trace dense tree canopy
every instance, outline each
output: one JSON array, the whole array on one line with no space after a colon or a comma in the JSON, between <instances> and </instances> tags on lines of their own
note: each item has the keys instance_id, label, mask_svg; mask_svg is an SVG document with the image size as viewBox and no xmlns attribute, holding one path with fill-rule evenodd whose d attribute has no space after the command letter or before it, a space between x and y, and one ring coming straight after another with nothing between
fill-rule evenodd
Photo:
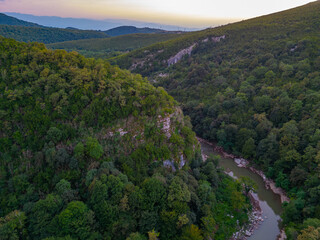
<instances>
[{"instance_id":1,"label":"dense tree canopy","mask_svg":"<svg viewBox=\"0 0 320 240\"><path fill-rule=\"evenodd\" d=\"M154 87L144 78L119 69L102 60L87 59L74 52L47 50L43 44L34 43L30 44L21 43L0 37L0 219L0 239L7 239L165 239L224 239L229 237L243 224L247 222L248 200L242 192L241 185L222 173L217 167L217 161L212 159L203 162L195 134L190 128L190 122L183 115L176 102L161 88Z\"/></svg>"},{"instance_id":2,"label":"dense tree canopy","mask_svg":"<svg viewBox=\"0 0 320 240\"><path fill-rule=\"evenodd\" d=\"M130 68L137 72L149 77L156 86L162 86L176 99L181 102L185 114L190 116L196 133L206 139L216 142L227 150L251 159L253 164L260 168L281 187L287 191L292 200L285 208L283 219L288 228L301 230L303 220L310 218L320 218L320 194L319 190L320 158L320 45L320 2L317 1L298 8L245 21L199 32L185 36L183 40L178 39L158 44L111 59L122 67ZM190 56L186 55L176 64L168 66L168 59L193 44L195 44ZM296 234L288 234L291 239ZM221 35L226 38L217 40Z\"/></svg>"}]
</instances>

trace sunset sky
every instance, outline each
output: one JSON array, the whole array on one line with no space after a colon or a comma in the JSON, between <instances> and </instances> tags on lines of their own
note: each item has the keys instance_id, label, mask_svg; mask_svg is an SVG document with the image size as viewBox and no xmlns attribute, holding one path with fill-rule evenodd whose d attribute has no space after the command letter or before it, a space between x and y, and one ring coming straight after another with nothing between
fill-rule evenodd
<instances>
[{"instance_id":1,"label":"sunset sky","mask_svg":"<svg viewBox=\"0 0 320 240\"><path fill-rule=\"evenodd\" d=\"M44 16L53 16L100 19L115 18L136 20L178 25L188 27L195 27L212 26L263 15L291 8L311 2L310 0L218 0L122 0L0 0L0 12L16 12Z\"/></svg>"}]
</instances>

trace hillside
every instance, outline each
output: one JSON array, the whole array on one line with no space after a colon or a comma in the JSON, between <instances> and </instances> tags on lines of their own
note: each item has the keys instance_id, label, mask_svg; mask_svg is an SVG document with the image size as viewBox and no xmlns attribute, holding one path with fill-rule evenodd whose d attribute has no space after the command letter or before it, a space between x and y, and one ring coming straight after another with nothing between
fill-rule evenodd
<instances>
[{"instance_id":1,"label":"hillside","mask_svg":"<svg viewBox=\"0 0 320 240\"><path fill-rule=\"evenodd\" d=\"M155 43L177 38L182 36L182 34L168 34L132 34L100 39L93 39L72 41L50 44L47 45L48 48L55 49L63 49L69 51L77 51L87 57L103 58L107 58L140 48L145 47L151 45Z\"/></svg>"},{"instance_id":2,"label":"hillside","mask_svg":"<svg viewBox=\"0 0 320 240\"><path fill-rule=\"evenodd\" d=\"M292 200L286 207L282 217L286 228L288 239L295 239L300 232L302 239L309 239L306 234L318 234L320 225L320 167L319 163L320 155L320 104L320 2L318 1L300 7L277 13L190 34L179 39L172 40L128 53L109 60L120 66L149 77L154 85L163 87L176 99L181 102L185 114L190 116L195 132L200 136L217 143L232 152L251 159L251 163L259 167L281 187L287 191Z\"/></svg>"},{"instance_id":3,"label":"hillside","mask_svg":"<svg viewBox=\"0 0 320 240\"><path fill-rule=\"evenodd\" d=\"M75 52L69 53L62 50L47 50L43 44L35 43L27 44L0 37L0 224L0 239L114 239L125 240L156 238L163 240L174 239L227 239L248 220L247 213L250 208L242 186L217 169L217 157L202 161L199 145L191 129L189 119L184 117L176 102L163 89L152 86L146 79L115 67L102 60L87 59Z\"/></svg>"},{"instance_id":4,"label":"hillside","mask_svg":"<svg viewBox=\"0 0 320 240\"><path fill-rule=\"evenodd\" d=\"M0 13L0 24L7 25L21 26L34 27L41 27L40 25L33 23L17 19L18 18L11 17L6 15L2 13Z\"/></svg>"},{"instance_id":5,"label":"hillside","mask_svg":"<svg viewBox=\"0 0 320 240\"><path fill-rule=\"evenodd\" d=\"M110 36L117 36L130 34L145 33L166 33L168 32L160 29L148 28L139 28L132 26L121 26L119 27L118 27L105 31L106 34Z\"/></svg>"},{"instance_id":6,"label":"hillside","mask_svg":"<svg viewBox=\"0 0 320 240\"><path fill-rule=\"evenodd\" d=\"M67 41L83 39L102 38L108 37L104 32L88 30L82 30L62 29L58 28L36 27L13 26L5 25L0 25L0 35L7 38L12 38L19 41L28 42L34 42L51 43Z\"/></svg>"}]
</instances>

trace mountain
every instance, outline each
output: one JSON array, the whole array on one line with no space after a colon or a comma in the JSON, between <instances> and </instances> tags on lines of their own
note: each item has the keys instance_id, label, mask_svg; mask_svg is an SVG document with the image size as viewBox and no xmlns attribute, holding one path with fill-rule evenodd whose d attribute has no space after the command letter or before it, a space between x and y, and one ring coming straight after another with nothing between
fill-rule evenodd
<instances>
[{"instance_id":1,"label":"mountain","mask_svg":"<svg viewBox=\"0 0 320 240\"><path fill-rule=\"evenodd\" d=\"M250 159L252 164L261 169L281 187L286 190L291 198L290 203L284 205L284 212L282 216L288 239L295 239L301 233L300 239L311 239L310 235L318 235L320 227L320 161L320 36L320 2L316 1L297 8L236 23L192 33L181 38L160 43L122 55L110 60L112 62L148 77L155 86L162 86L176 99L181 103L185 114L190 116L195 132L199 135L222 146L227 150Z\"/></svg>"},{"instance_id":2,"label":"mountain","mask_svg":"<svg viewBox=\"0 0 320 240\"><path fill-rule=\"evenodd\" d=\"M160 29L148 28L139 28L132 26L119 26L121 27L117 27L106 31L104 32L110 36L117 36L129 34L140 33L168 33L165 31Z\"/></svg>"},{"instance_id":3,"label":"mountain","mask_svg":"<svg viewBox=\"0 0 320 240\"><path fill-rule=\"evenodd\" d=\"M83 49L82 45L91 48L83 50L91 50L92 47L96 51L110 44L112 45L106 49L107 54L111 51L122 51L122 52L146 46L158 42L174 38L176 34L182 32L170 32L158 29L148 28L137 28L133 26L124 26L111 29L107 31L82 30L72 27L68 27L64 29L60 28L45 27L29 22L24 21L8 16L4 14L0 14L0 35L9 38L13 38L19 41L30 42L36 41L46 43L46 44L84 39L106 38L110 36L116 36L137 33L162 33L167 36L162 36L158 35L152 36L145 35L145 40L143 35L130 36L125 40L121 38L117 39L109 40L106 39L102 41L94 42L88 44L86 41L78 43L73 43L76 45L71 49ZM129 46L125 47L125 43L128 39L129 43ZM72 43L65 43L69 48Z\"/></svg>"},{"instance_id":4,"label":"mountain","mask_svg":"<svg viewBox=\"0 0 320 240\"><path fill-rule=\"evenodd\" d=\"M75 52L47 50L42 43L21 43L0 37L0 201L0 239L115 239L119 240L157 238L161 240L174 239L227 239L248 220L248 199L241 184L225 174L217 166L218 157L212 157L204 162L202 158L200 148L188 118L184 116L176 101L164 89L152 86L146 79L114 66L103 60L87 59Z\"/></svg>"},{"instance_id":5,"label":"mountain","mask_svg":"<svg viewBox=\"0 0 320 240\"><path fill-rule=\"evenodd\" d=\"M18 19L13 17L8 16L2 13L0 13L0 24L9 25L19 26L36 27L42 27L39 25L34 23L28 22L21 20Z\"/></svg>"},{"instance_id":6,"label":"mountain","mask_svg":"<svg viewBox=\"0 0 320 240\"><path fill-rule=\"evenodd\" d=\"M57 28L52 28L46 27L36 24L29 22L23 21L0 13L0 35L4 37L11 38L15 39L19 41L30 42L34 42L34 41L46 43L52 43L82 39L105 38L109 36L105 33L100 31L86 30L80 30L72 28L65 29Z\"/></svg>"},{"instance_id":7,"label":"mountain","mask_svg":"<svg viewBox=\"0 0 320 240\"><path fill-rule=\"evenodd\" d=\"M10 12L6 12L5 14L22 20L31 22L50 27L63 28L72 27L84 30L90 29L91 30L106 30L126 25L129 26L133 26L143 28L147 27L152 28L161 29L169 31L193 31L197 29L192 28L186 28L177 26L154 23L143 22L131 20L123 19L111 19L99 20L80 18L65 18L53 16L36 16L28 14L16 13Z\"/></svg>"},{"instance_id":8,"label":"mountain","mask_svg":"<svg viewBox=\"0 0 320 240\"><path fill-rule=\"evenodd\" d=\"M119 55L126 52L151 45L155 43L177 38L183 36L183 34L172 33L160 34L154 34L131 34L114 37L106 38L93 39L72 41L56 43L51 44L47 44L47 47L53 49L63 49L69 51L77 51L85 56L89 57L93 57L100 58L98 57L107 58L114 56Z\"/></svg>"}]
</instances>

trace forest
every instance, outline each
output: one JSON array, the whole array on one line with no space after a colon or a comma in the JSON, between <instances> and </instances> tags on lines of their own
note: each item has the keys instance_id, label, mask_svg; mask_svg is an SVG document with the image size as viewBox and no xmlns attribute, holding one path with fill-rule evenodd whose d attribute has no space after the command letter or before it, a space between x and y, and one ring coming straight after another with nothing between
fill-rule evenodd
<instances>
[{"instance_id":1,"label":"forest","mask_svg":"<svg viewBox=\"0 0 320 240\"><path fill-rule=\"evenodd\" d=\"M320 2L317 1L298 8L194 33L181 38L160 43L110 59L111 62L147 77L156 86L164 87L181 105L185 115L190 116L194 131L200 136L221 146L226 150L251 160L251 164L265 172L268 177L274 179L277 185L286 190L290 198L290 203L285 203L282 217L288 239L318 239L320 230L320 31ZM170 65L167 61L180 51L189 47L195 44L190 55L185 55L178 63Z\"/></svg>"},{"instance_id":2,"label":"forest","mask_svg":"<svg viewBox=\"0 0 320 240\"><path fill-rule=\"evenodd\" d=\"M106 38L88 39L62 42L50 44L46 44L47 47L51 49L63 49L69 52L72 51L76 51L85 56L86 57L90 57L106 59L120 55L131 51L137 49L141 48L160 42L166 41L172 39L178 38L183 36L185 34L169 33L157 33L159 34L153 33L150 34L146 33L141 33L137 34L129 34L118 36ZM110 33L107 30L106 33ZM114 34L118 32L112 33Z\"/></svg>"},{"instance_id":3,"label":"forest","mask_svg":"<svg viewBox=\"0 0 320 240\"><path fill-rule=\"evenodd\" d=\"M76 239L122 239L131 240L162 239L193 240L230 238L235 231L248 221L249 201L245 193L244 185L228 176L217 166L220 157L212 155L205 163L202 158L199 145L191 128L190 119L184 116L178 104L163 88L152 86L147 79L114 66L103 60L88 59L75 52L68 53L63 50L49 50L41 43L23 43L0 37L0 225L0 240L25 239L67 240Z\"/></svg>"}]
</instances>

